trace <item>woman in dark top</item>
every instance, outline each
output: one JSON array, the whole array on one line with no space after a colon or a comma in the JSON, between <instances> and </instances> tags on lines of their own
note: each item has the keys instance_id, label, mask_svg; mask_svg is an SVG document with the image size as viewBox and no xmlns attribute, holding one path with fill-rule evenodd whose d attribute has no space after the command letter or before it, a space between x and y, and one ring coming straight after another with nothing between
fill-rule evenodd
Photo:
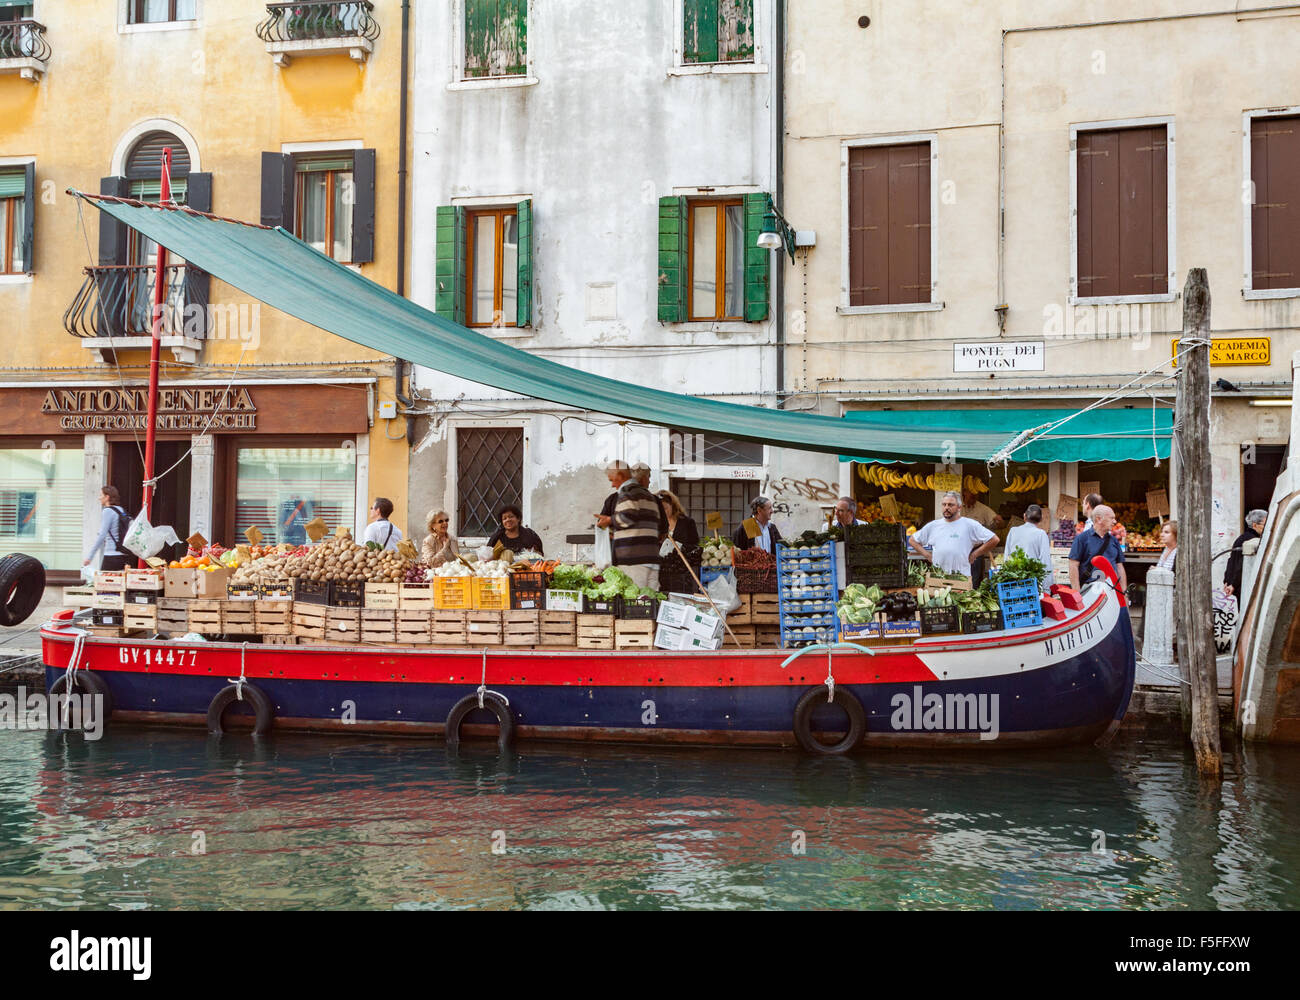
<instances>
[{"instance_id":1,"label":"woman in dark top","mask_svg":"<svg viewBox=\"0 0 1300 1000\"><path fill-rule=\"evenodd\" d=\"M692 518L687 515L678 498L671 491L663 490L657 495L668 525L668 537L673 538L682 549L688 552L699 547L700 539L698 527ZM669 555L664 557L664 565L668 564L675 560L680 564L680 556L674 551Z\"/></svg>"},{"instance_id":2,"label":"woman in dark top","mask_svg":"<svg viewBox=\"0 0 1300 1000\"><path fill-rule=\"evenodd\" d=\"M498 542L516 554L529 549L545 554L541 540L535 532L521 524L522 514L520 508L514 505L507 505L497 514L500 526L487 541L488 547L495 547Z\"/></svg>"}]
</instances>

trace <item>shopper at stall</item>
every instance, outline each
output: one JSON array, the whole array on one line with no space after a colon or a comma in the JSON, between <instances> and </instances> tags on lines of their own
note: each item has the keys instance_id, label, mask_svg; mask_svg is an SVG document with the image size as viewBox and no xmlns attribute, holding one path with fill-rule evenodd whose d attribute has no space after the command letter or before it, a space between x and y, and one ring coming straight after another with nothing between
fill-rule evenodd
<instances>
[{"instance_id":1,"label":"shopper at stall","mask_svg":"<svg viewBox=\"0 0 1300 1000\"><path fill-rule=\"evenodd\" d=\"M844 527L866 523L857 518L857 504L851 497L840 496L837 501L834 514L834 524Z\"/></svg>"},{"instance_id":2,"label":"shopper at stall","mask_svg":"<svg viewBox=\"0 0 1300 1000\"><path fill-rule=\"evenodd\" d=\"M526 550L533 550L540 554L544 553L541 539L532 529L522 526L522 512L518 506L511 504L503 507L497 514L500 527L488 538L487 546L495 549L498 543L516 554Z\"/></svg>"},{"instance_id":3,"label":"shopper at stall","mask_svg":"<svg viewBox=\"0 0 1300 1000\"><path fill-rule=\"evenodd\" d=\"M1166 569L1174 572L1177 552L1178 527L1175 521L1171 520L1164 523L1161 529L1160 538L1164 548L1157 562L1157 568Z\"/></svg>"},{"instance_id":4,"label":"shopper at stall","mask_svg":"<svg viewBox=\"0 0 1300 1000\"><path fill-rule=\"evenodd\" d=\"M634 464L631 468L633 478L643 487L649 491L651 476L651 468L643 462ZM660 504L659 534L661 540L668 534L668 523Z\"/></svg>"},{"instance_id":5,"label":"shopper at stall","mask_svg":"<svg viewBox=\"0 0 1300 1000\"><path fill-rule=\"evenodd\" d=\"M685 511L678 498L669 490L662 490L657 495L662 513L667 525L666 537L672 539L684 552L700 546L700 536L697 524ZM680 572L684 572L684 565L681 556L674 547L671 553L663 557L663 565L665 569L671 565Z\"/></svg>"},{"instance_id":6,"label":"shopper at stall","mask_svg":"<svg viewBox=\"0 0 1300 1000\"><path fill-rule=\"evenodd\" d=\"M1092 564L1092 559L1100 554L1109 560L1116 570L1121 591L1127 590L1127 583L1123 552L1119 543L1110 533L1115 523L1114 511L1103 503L1093 507L1090 528L1076 536L1069 554L1070 586L1077 590L1093 581L1101 573Z\"/></svg>"},{"instance_id":7,"label":"shopper at stall","mask_svg":"<svg viewBox=\"0 0 1300 1000\"><path fill-rule=\"evenodd\" d=\"M971 518L962 516L962 496L951 490L945 494L941 502L942 517L930 522L911 536L908 542L920 556L946 572L970 576L974 563L997 545L998 537L990 530Z\"/></svg>"},{"instance_id":8,"label":"shopper at stall","mask_svg":"<svg viewBox=\"0 0 1300 1000\"><path fill-rule=\"evenodd\" d=\"M427 521L428 534L423 541L421 551L421 561L431 567L435 568L455 560L459 554L458 542L449 532L449 514L440 510L429 513Z\"/></svg>"},{"instance_id":9,"label":"shopper at stall","mask_svg":"<svg viewBox=\"0 0 1300 1000\"><path fill-rule=\"evenodd\" d=\"M1104 503L1102 496L1097 493L1089 493L1081 500L1082 517L1082 521L1086 524L1091 522L1092 514L1093 510Z\"/></svg>"},{"instance_id":10,"label":"shopper at stall","mask_svg":"<svg viewBox=\"0 0 1300 1000\"><path fill-rule=\"evenodd\" d=\"M109 571L125 569L130 559L123 546L124 539L131 520L122 506L119 491L113 485L104 485L98 498L102 508L100 529L82 566L89 566L102 547L103 557L99 569Z\"/></svg>"},{"instance_id":11,"label":"shopper at stall","mask_svg":"<svg viewBox=\"0 0 1300 1000\"><path fill-rule=\"evenodd\" d=\"M751 503L751 515L759 527L759 534L751 540L743 524L733 533L733 542L736 548L743 550L757 547L775 555L776 544L782 539L777 527L771 522L773 504L772 499L759 495Z\"/></svg>"},{"instance_id":12,"label":"shopper at stall","mask_svg":"<svg viewBox=\"0 0 1300 1000\"><path fill-rule=\"evenodd\" d=\"M1246 529L1234 542L1225 568L1224 579L1224 592L1229 596L1240 595L1242 584L1243 554L1242 547L1248 542L1260 539L1267 520L1267 511L1256 509L1249 512L1246 517Z\"/></svg>"},{"instance_id":13,"label":"shopper at stall","mask_svg":"<svg viewBox=\"0 0 1300 1000\"><path fill-rule=\"evenodd\" d=\"M657 589L660 559L659 521L663 515L658 499L636 480L625 463L617 462L610 465L606 471L612 485L617 485L616 501L612 514L597 514L598 527L612 529L611 547L614 564L631 578L639 587Z\"/></svg>"},{"instance_id":14,"label":"shopper at stall","mask_svg":"<svg viewBox=\"0 0 1300 1000\"><path fill-rule=\"evenodd\" d=\"M607 496L597 517L599 527L609 527L609 520L601 521L602 518L607 519L611 517L618 500L618 491L622 483L631 477L631 468L619 459L610 463L605 470L612 492Z\"/></svg>"},{"instance_id":15,"label":"shopper at stall","mask_svg":"<svg viewBox=\"0 0 1300 1000\"><path fill-rule=\"evenodd\" d=\"M978 523L986 529L992 529L1002 525L1003 521L1000 515L987 505L981 502L973 492L968 489L962 495L962 516Z\"/></svg>"},{"instance_id":16,"label":"shopper at stall","mask_svg":"<svg viewBox=\"0 0 1300 1000\"><path fill-rule=\"evenodd\" d=\"M402 540L402 532L389 520L395 507L389 499L377 496L370 509L367 526L363 534L362 543L377 542L385 549L396 549L397 544Z\"/></svg>"},{"instance_id":17,"label":"shopper at stall","mask_svg":"<svg viewBox=\"0 0 1300 1000\"><path fill-rule=\"evenodd\" d=\"M1019 549L1026 557L1039 561L1044 565L1046 572L1040 580L1040 588L1046 590L1051 583L1053 577L1049 535L1042 525L1043 515L1042 507L1036 504L1030 504L1023 514L1025 523L1011 528L1008 533L1005 544L1005 553L1009 556Z\"/></svg>"}]
</instances>

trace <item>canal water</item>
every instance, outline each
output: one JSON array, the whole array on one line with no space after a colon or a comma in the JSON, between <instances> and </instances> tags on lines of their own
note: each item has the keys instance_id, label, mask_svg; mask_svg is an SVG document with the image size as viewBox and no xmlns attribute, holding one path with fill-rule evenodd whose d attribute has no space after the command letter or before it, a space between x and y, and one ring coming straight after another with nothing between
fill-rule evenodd
<instances>
[{"instance_id":1,"label":"canal water","mask_svg":"<svg viewBox=\"0 0 1300 1000\"><path fill-rule=\"evenodd\" d=\"M1129 740L1113 748L971 755L891 752L846 759L810 759L793 752L565 746L528 747L502 760L486 745L450 754L442 744L285 735L258 741L248 735L211 738L198 731L117 726L93 743L76 734L0 731L0 908L686 909L690 908L1243 909L1300 908L1300 750L1255 747L1232 751L1220 790L1201 791L1190 756L1175 742Z\"/></svg>"}]
</instances>

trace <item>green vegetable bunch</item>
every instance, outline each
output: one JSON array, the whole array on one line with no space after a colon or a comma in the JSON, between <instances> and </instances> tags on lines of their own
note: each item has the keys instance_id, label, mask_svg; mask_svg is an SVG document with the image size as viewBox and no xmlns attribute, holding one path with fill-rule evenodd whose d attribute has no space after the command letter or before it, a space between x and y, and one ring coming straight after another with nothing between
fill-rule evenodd
<instances>
[{"instance_id":1,"label":"green vegetable bunch","mask_svg":"<svg viewBox=\"0 0 1300 1000\"><path fill-rule=\"evenodd\" d=\"M1031 558L1022 550L1018 549L1005 557L990 579L993 585L1000 583L1025 580L1039 582L1046 576L1047 568L1041 561Z\"/></svg>"}]
</instances>

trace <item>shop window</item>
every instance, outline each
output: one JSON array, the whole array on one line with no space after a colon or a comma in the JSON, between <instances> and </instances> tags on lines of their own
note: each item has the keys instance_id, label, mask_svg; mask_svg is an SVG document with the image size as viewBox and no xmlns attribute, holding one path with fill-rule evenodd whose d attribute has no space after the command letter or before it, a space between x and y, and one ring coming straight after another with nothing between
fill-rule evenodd
<instances>
[{"instance_id":1,"label":"shop window","mask_svg":"<svg viewBox=\"0 0 1300 1000\"><path fill-rule=\"evenodd\" d=\"M355 519L356 467L354 450L340 447L257 447L238 449L236 457L236 516L235 535L240 538L248 527L256 526L263 532L264 544L305 544L305 525L316 517L322 518L331 530L341 526L352 529Z\"/></svg>"},{"instance_id":2,"label":"shop window","mask_svg":"<svg viewBox=\"0 0 1300 1000\"><path fill-rule=\"evenodd\" d=\"M1145 127L1079 131L1076 140L1076 293L1079 298L1165 295L1169 289L1169 239L1168 186L1170 166L1166 124Z\"/></svg>"},{"instance_id":3,"label":"shop window","mask_svg":"<svg viewBox=\"0 0 1300 1000\"><path fill-rule=\"evenodd\" d=\"M484 328L530 327L532 323L533 253L533 214L531 198L513 204L484 208L451 205L438 207L436 217L435 280L435 307L437 314L465 326Z\"/></svg>"},{"instance_id":4,"label":"shop window","mask_svg":"<svg viewBox=\"0 0 1300 1000\"><path fill-rule=\"evenodd\" d=\"M1252 118L1250 136L1250 171L1254 197L1250 215L1250 291L1300 289L1300 117L1269 117Z\"/></svg>"},{"instance_id":5,"label":"shop window","mask_svg":"<svg viewBox=\"0 0 1300 1000\"><path fill-rule=\"evenodd\" d=\"M772 206L770 194L750 193L737 198L717 199L670 196L659 200L657 261L658 317L662 323L732 321L759 322L768 319L770 251L756 245Z\"/></svg>"},{"instance_id":6,"label":"shop window","mask_svg":"<svg viewBox=\"0 0 1300 1000\"><path fill-rule=\"evenodd\" d=\"M717 434L701 433L673 429L669 436L669 465L696 464L758 466L763 464L764 446L759 442L743 441Z\"/></svg>"},{"instance_id":7,"label":"shop window","mask_svg":"<svg viewBox=\"0 0 1300 1000\"><path fill-rule=\"evenodd\" d=\"M497 513L505 504L523 505L523 429L519 427L463 427L456 430L457 481L456 530L462 537L487 537L498 528Z\"/></svg>"},{"instance_id":8,"label":"shop window","mask_svg":"<svg viewBox=\"0 0 1300 1000\"><path fill-rule=\"evenodd\" d=\"M194 20L196 16L196 8L197 0L128 0L128 24L147 24Z\"/></svg>"},{"instance_id":9,"label":"shop window","mask_svg":"<svg viewBox=\"0 0 1300 1000\"><path fill-rule=\"evenodd\" d=\"M687 64L732 63L753 62L755 57L754 13L754 0L683 0L683 62Z\"/></svg>"},{"instance_id":10,"label":"shop window","mask_svg":"<svg viewBox=\"0 0 1300 1000\"><path fill-rule=\"evenodd\" d=\"M527 31L528 25L527 0L464 0L463 39L463 79L524 77L528 75Z\"/></svg>"},{"instance_id":11,"label":"shop window","mask_svg":"<svg viewBox=\"0 0 1300 1000\"><path fill-rule=\"evenodd\" d=\"M23 274L33 272L35 190L34 163L22 167L0 170L0 274Z\"/></svg>"},{"instance_id":12,"label":"shop window","mask_svg":"<svg viewBox=\"0 0 1300 1000\"><path fill-rule=\"evenodd\" d=\"M685 479L673 478L669 489L677 495L688 515L694 519L702 535L707 533L707 514L715 511L721 513L724 525L724 532L728 537L749 515L749 503L758 493L758 483L723 479Z\"/></svg>"},{"instance_id":13,"label":"shop window","mask_svg":"<svg viewBox=\"0 0 1300 1000\"><path fill-rule=\"evenodd\" d=\"M860 307L923 304L932 302L931 180L932 164L931 143L851 146L848 150L848 307Z\"/></svg>"},{"instance_id":14,"label":"shop window","mask_svg":"<svg viewBox=\"0 0 1300 1000\"><path fill-rule=\"evenodd\" d=\"M73 570L80 567L83 556L83 495L84 461L81 447L34 447L0 448L0 526L0 552L22 552L40 560L48 570Z\"/></svg>"},{"instance_id":15,"label":"shop window","mask_svg":"<svg viewBox=\"0 0 1300 1000\"><path fill-rule=\"evenodd\" d=\"M352 149L297 154L270 152L262 153L261 221L263 225L283 228L327 256L342 263L359 264L374 261L376 152L372 149Z\"/></svg>"}]
</instances>

